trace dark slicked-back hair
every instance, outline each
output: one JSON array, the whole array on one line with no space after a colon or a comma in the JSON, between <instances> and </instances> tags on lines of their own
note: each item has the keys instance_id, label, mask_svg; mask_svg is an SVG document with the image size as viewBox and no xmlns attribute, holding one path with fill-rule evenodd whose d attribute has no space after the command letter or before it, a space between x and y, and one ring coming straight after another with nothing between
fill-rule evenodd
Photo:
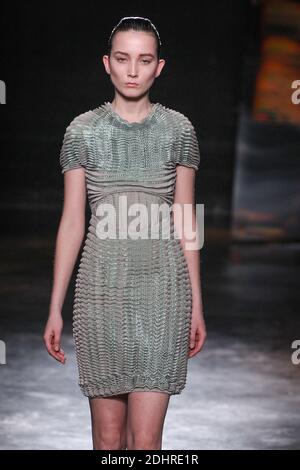
<instances>
[{"instance_id":1,"label":"dark slicked-back hair","mask_svg":"<svg viewBox=\"0 0 300 470\"><path fill-rule=\"evenodd\" d=\"M129 16L127 17L123 17L113 29L108 40L107 49L107 54L110 55L112 47L113 38L116 33L120 31L130 31L130 30L147 32L152 34L155 36L157 45L157 54L158 60L160 57L162 44L161 41L160 36L156 28L149 18L140 17L138 16Z\"/></svg>"}]
</instances>

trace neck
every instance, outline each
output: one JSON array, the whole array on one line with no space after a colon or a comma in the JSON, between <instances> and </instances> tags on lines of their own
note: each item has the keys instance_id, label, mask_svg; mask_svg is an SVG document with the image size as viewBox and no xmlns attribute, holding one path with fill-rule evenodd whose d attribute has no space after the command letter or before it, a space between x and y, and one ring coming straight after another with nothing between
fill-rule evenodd
<instances>
[{"instance_id":1,"label":"neck","mask_svg":"<svg viewBox=\"0 0 300 470\"><path fill-rule=\"evenodd\" d=\"M122 117L131 121L143 119L144 117L148 115L152 108L152 104L149 100L148 96L138 100L132 99L124 99L116 94L111 104L114 111L118 113Z\"/></svg>"}]
</instances>

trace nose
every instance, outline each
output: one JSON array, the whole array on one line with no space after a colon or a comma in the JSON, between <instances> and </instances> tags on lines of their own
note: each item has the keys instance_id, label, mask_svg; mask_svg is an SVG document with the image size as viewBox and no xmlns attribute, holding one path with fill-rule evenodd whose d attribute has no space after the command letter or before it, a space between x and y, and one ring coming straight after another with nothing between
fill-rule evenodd
<instances>
[{"instance_id":1,"label":"nose","mask_svg":"<svg viewBox=\"0 0 300 470\"><path fill-rule=\"evenodd\" d=\"M133 63L132 62L129 66L128 75L131 77L136 77L137 75L137 66Z\"/></svg>"}]
</instances>

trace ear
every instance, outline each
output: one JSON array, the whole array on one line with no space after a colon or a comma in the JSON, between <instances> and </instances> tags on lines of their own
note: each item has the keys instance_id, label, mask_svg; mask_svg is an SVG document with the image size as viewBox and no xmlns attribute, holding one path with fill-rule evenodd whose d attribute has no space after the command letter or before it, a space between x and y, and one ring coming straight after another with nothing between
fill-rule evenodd
<instances>
[{"instance_id":1,"label":"ear","mask_svg":"<svg viewBox=\"0 0 300 470\"><path fill-rule=\"evenodd\" d=\"M157 66L157 70L156 77L158 77L160 75L163 68L165 64L165 60L164 59L160 59L158 64Z\"/></svg>"},{"instance_id":2,"label":"ear","mask_svg":"<svg viewBox=\"0 0 300 470\"><path fill-rule=\"evenodd\" d=\"M102 59L105 69L108 75L109 74L110 76L110 71L109 56L107 55L103 55Z\"/></svg>"}]
</instances>

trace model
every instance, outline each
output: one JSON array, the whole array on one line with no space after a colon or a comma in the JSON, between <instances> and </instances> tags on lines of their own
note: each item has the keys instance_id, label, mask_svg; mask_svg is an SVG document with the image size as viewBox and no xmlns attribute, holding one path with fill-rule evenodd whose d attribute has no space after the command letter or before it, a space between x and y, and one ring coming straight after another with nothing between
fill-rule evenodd
<instances>
[{"instance_id":1,"label":"model","mask_svg":"<svg viewBox=\"0 0 300 470\"><path fill-rule=\"evenodd\" d=\"M67 359L60 343L63 326L62 311L65 296L85 233L85 216L86 194L88 198L91 215L77 274L73 310L73 333L79 376L79 385L84 395L89 398L94 449L161 449L163 425L170 396L181 393L186 383L188 358L196 355L203 346L206 336L200 285L200 249L187 249L185 236L177 237L180 232L179 210L164 210L191 204L193 209L192 227L197 223L194 202L195 176L200 161L199 146L193 125L185 115L160 103L150 103L149 90L165 65L165 60L160 58L161 41L157 29L147 17L124 17L113 29L108 42L108 52L102 59L115 90L114 99L75 117L66 129L60 155L61 170L64 175L64 206L57 236L54 266L54 276L49 315L44 334L44 341L49 354L62 363ZM167 238L161 229L168 220L170 230ZM159 229L153 237L153 219ZM152 217L158 207L163 208Z\"/></svg>"}]
</instances>

